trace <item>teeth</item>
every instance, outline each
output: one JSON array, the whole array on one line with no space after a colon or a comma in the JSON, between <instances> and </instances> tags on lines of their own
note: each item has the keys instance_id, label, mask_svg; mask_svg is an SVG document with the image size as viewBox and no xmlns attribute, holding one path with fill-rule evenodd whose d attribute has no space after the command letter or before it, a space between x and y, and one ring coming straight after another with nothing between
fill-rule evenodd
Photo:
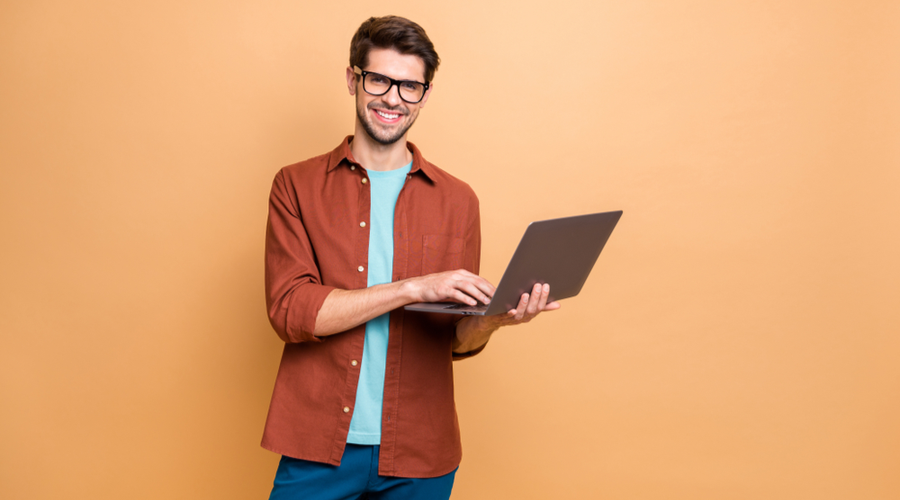
<instances>
[{"instance_id":1,"label":"teeth","mask_svg":"<svg viewBox=\"0 0 900 500\"><path fill-rule=\"evenodd\" d=\"M376 110L377 113L381 116L387 119L394 119L398 118L399 114L391 114Z\"/></svg>"}]
</instances>

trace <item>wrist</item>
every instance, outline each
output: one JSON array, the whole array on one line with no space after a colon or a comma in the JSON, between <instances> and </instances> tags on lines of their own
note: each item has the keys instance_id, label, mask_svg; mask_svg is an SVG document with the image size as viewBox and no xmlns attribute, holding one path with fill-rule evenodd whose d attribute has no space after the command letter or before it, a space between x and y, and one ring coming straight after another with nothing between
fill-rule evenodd
<instances>
[{"instance_id":1,"label":"wrist","mask_svg":"<svg viewBox=\"0 0 900 500\"><path fill-rule=\"evenodd\" d=\"M397 293L401 297L405 304L409 304L421 302L419 288L416 282L416 278L410 278L397 283L400 284Z\"/></svg>"},{"instance_id":2,"label":"wrist","mask_svg":"<svg viewBox=\"0 0 900 500\"><path fill-rule=\"evenodd\" d=\"M492 335L499 327L493 325L483 316L469 316L457 323L456 334L453 341L453 352L458 354L473 351L487 343Z\"/></svg>"},{"instance_id":3,"label":"wrist","mask_svg":"<svg viewBox=\"0 0 900 500\"><path fill-rule=\"evenodd\" d=\"M497 316L471 316L472 321L471 328L475 331L481 334L485 334L489 335L497 331L501 327L494 321Z\"/></svg>"}]
</instances>

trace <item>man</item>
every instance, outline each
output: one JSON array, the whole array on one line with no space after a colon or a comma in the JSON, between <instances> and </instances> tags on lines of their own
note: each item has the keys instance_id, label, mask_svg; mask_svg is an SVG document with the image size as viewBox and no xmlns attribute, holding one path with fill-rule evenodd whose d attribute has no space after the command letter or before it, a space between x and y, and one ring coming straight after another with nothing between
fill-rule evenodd
<instances>
[{"instance_id":1,"label":"man","mask_svg":"<svg viewBox=\"0 0 900 500\"><path fill-rule=\"evenodd\" d=\"M365 20L352 40L346 79L350 95L356 98L355 132L330 153L281 169L273 182L266 242L266 288L268 313L275 331L286 342L261 446L283 455L270 498L337 499L364 498L448 498L462 453L453 395L452 360L478 354L499 327L530 321L543 310L558 309L559 303L546 303L550 287L538 285L505 315L465 317L407 312L401 307L416 302L456 301L470 304L487 303L496 289L478 274L480 254L480 223L477 198L469 186L426 161L416 147L407 141L408 131L431 96L439 58L423 28L407 19L391 16Z\"/></svg>"}]
</instances>

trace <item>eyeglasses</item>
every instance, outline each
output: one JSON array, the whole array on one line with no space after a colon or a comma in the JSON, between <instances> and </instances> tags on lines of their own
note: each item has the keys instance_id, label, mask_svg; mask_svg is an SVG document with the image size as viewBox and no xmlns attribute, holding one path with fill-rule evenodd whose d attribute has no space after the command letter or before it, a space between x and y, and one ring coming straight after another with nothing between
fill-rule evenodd
<instances>
[{"instance_id":1,"label":"eyeglasses","mask_svg":"<svg viewBox=\"0 0 900 500\"><path fill-rule=\"evenodd\" d=\"M409 80L396 80L381 74L365 71L354 65L354 73L362 77L363 85L363 89L369 94L375 96L382 96L389 92L392 87L396 85L398 89L400 98L404 101L411 104L419 103L423 98L430 84Z\"/></svg>"}]
</instances>

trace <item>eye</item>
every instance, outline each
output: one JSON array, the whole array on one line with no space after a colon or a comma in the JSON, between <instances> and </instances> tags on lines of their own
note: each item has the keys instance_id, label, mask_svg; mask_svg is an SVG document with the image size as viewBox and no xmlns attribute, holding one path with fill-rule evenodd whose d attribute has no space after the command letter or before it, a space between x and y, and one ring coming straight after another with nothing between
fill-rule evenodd
<instances>
[{"instance_id":1,"label":"eye","mask_svg":"<svg viewBox=\"0 0 900 500\"><path fill-rule=\"evenodd\" d=\"M385 76L377 74L370 73L368 76L370 82L374 84L381 85L389 85L389 80Z\"/></svg>"},{"instance_id":2,"label":"eye","mask_svg":"<svg viewBox=\"0 0 900 500\"><path fill-rule=\"evenodd\" d=\"M402 81L401 84L403 89L409 91L413 92L418 91L420 85L416 82L410 81Z\"/></svg>"}]
</instances>

